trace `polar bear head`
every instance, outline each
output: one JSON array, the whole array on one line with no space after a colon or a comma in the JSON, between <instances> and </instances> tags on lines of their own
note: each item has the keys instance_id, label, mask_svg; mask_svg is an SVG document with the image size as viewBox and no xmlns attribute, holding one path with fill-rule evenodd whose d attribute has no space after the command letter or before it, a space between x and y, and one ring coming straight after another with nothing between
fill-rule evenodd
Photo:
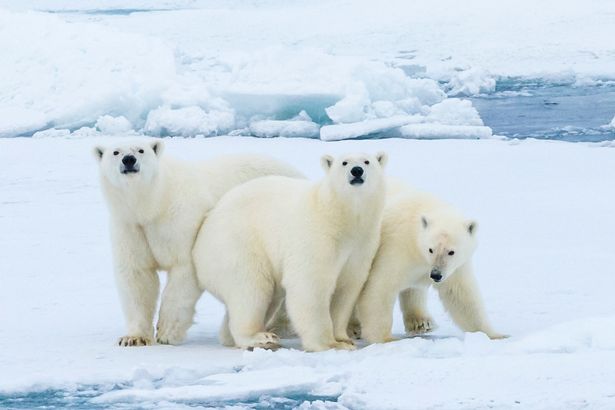
<instances>
[{"instance_id":1,"label":"polar bear head","mask_svg":"<svg viewBox=\"0 0 615 410\"><path fill-rule=\"evenodd\" d=\"M327 175L327 180L331 188L338 192L349 192L356 193L361 192L368 193L372 193L381 189L384 187L384 177L383 170L387 160L387 155L380 151L377 155L359 154L352 154L340 156L335 158L327 154L321 158L321 164Z\"/></svg>"},{"instance_id":2,"label":"polar bear head","mask_svg":"<svg viewBox=\"0 0 615 410\"><path fill-rule=\"evenodd\" d=\"M158 175L159 159L164 147L163 142L158 139L152 139L150 140L140 140L124 143L116 144L108 147L98 146L94 148L94 155L99 161L101 176L112 185L118 188L126 188L141 183L149 183Z\"/></svg>"},{"instance_id":3,"label":"polar bear head","mask_svg":"<svg viewBox=\"0 0 615 410\"><path fill-rule=\"evenodd\" d=\"M417 242L420 251L430 267L428 274L434 282L439 283L446 279L460 267L471 259L477 245L476 237L477 225L475 221L465 219L454 213L444 211L420 216L420 224Z\"/></svg>"}]
</instances>

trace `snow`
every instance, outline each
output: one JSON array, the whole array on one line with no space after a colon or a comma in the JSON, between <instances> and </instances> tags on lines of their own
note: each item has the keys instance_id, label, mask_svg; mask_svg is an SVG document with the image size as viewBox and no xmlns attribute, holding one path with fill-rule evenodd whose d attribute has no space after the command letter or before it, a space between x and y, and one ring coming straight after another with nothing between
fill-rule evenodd
<instances>
[{"instance_id":1,"label":"snow","mask_svg":"<svg viewBox=\"0 0 615 410\"><path fill-rule=\"evenodd\" d=\"M502 139L497 134L576 139L613 139L615 2L608 0L415 1L279 0L0 0L0 350L0 408L202 408L415 409L455 408L610 409L615 408L615 309L611 303L615 280L613 257L613 141L591 144ZM491 341L481 334L463 334L453 325L432 293L429 307L440 327L427 337L404 338L401 314L395 312L394 333L403 340L347 352L303 353L297 340L284 340L282 350L245 352L220 346L216 336L224 308L208 294L199 302L196 319L184 345L127 349L114 344L125 330L113 280L106 211L91 150L95 145L137 135L209 138L166 138L167 154L188 160L205 159L228 153L262 152L290 162L311 178L320 178L319 156L352 151L388 151L390 174L451 201L480 223L480 246L474 263L486 306L496 330L513 335L509 340Z\"/></svg>"},{"instance_id":2,"label":"snow","mask_svg":"<svg viewBox=\"0 0 615 410\"><path fill-rule=\"evenodd\" d=\"M104 134L111 135L124 134L132 132L132 125L126 117L122 116L115 117L108 115L103 115L97 119L95 126L97 130Z\"/></svg>"},{"instance_id":3,"label":"snow","mask_svg":"<svg viewBox=\"0 0 615 410\"><path fill-rule=\"evenodd\" d=\"M356 122L323 126L320 130L320 138L324 141L334 141L372 135L424 139L447 138L490 138L493 134L489 127L484 126L478 113L470 101L456 98L448 98L432 105L426 110L426 115L417 114L409 115L394 115L383 118L369 119Z\"/></svg>"},{"instance_id":4,"label":"snow","mask_svg":"<svg viewBox=\"0 0 615 410\"><path fill-rule=\"evenodd\" d=\"M97 0L85 3L72 0L56 0L43 2L0 0L0 47L4 52L0 70L0 136L29 136L48 129L67 129L77 137L92 134L81 127L96 128L100 116L125 117L131 125L130 132L149 135L210 136L250 131L252 121L288 121L304 110L318 126L343 124L424 113L447 98L494 94L497 81L515 78L598 85L615 78L615 60L610 39L615 34L610 16L615 12L615 4L609 0L594 0L589 8L577 0L533 2L529 0L493 2L482 0L462 5L452 0L408 2L400 0L366 1L325 0L288 2L280 0L239 1L173 0L142 1ZM307 130L314 137L313 126Z\"/></svg>"},{"instance_id":5,"label":"snow","mask_svg":"<svg viewBox=\"0 0 615 410\"><path fill-rule=\"evenodd\" d=\"M360 136L386 132L410 123L420 121L420 117L416 116L400 116L402 115L388 118L366 120L359 122L345 124L341 124L325 126L321 128L321 139L324 141L332 141L355 138Z\"/></svg>"},{"instance_id":6,"label":"snow","mask_svg":"<svg viewBox=\"0 0 615 410\"><path fill-rule=\"evenodd\" d=\"M175 65L173 51L160 40L139 34L127 33L90 23L67 23L57 16L37 13L15 13L0 9L0 47L3 51L3 60L0 66L0 111L10 113L0 117L0 137L32 133L43 128L77 128L84 125L94 124L100 115L122 115L137 124L142 112L156 107L162 91L172 82L175 75Z\"/></svg>"},{"instance_id":7,"label":"snow","mask_svg":"<svg viewBox=\"0 0 615 410\"><path fill-rule=\"evenodd\" d=\"M496 79L485 70L477 68L472 68L460 71L453 74L449 81L447 94L451 96L470 96L480 94L488 94L494 92L496 87Z\"/></svg>"},{"instance_id":8,"label":"snow","mask_svg":"<svg viewBox=\"0 0 615 410\"><path fill-rule=\"evenodd\" d=\"M459 126L439 124L409 124L399 128L397 132L398 136L406 138L425 139L475 139L488 138L492 137L492 132L489 127L481 126L463 125Z\"/></svg>"},{"instance_id":9,"label":"snow","mask_svg":"<svg viewBox=\"0 0 615 410\"><path fill-rule=\"evenodd\" d=\"M517 408L550 409L608 409L614 407L615 311L610 303L615 282L611 247L615 221L612 217L612 176L615 172L612 144L595 145L529 140L511 142L497 139L428 141L400 139L323 142L319 140L241 137L167 138L165 154L189 160L204 159L228 153L261 152L289 161L311 178L320 178L319 156L325 153L388 151L390 158L388 173L451 201L480 223L475 268L489 315L497 330L513 335L509 340L491 341L481 334L464 334L456 329L433 294L429 306L440 327L431 336L408 338L388 344L368 346L354 352L303 353L297 340L284 340L287 350L245 352L220 346L215 337L224 312L219 303L207 295L199 302L196 320L184 345L121 349L114 342L125 331L113 280L106 211L101 194L92 147L121 137L72 138L0 139L0 187L0 238L2 283L0 300L0 407L27 406L28 400L47 400L52 395L60 407L77 402L82 407L123 408L130 407L163 408L222 407L249 408L282 405L332 409ZM395 311L394 334L403 336L402 316Z\"/></svg>"},{"instance_id":10,"label":"snow","mask_svg":"<svg viewBox=\"0 0 615 410\"><path fill-rule=\"evenodd\" d=\"M290 120L256 120L250 123L249 130L251 135L258 137L291 137L318 138L320 135L320 126L312 121L308 114L304 111L300 111L299 115Z\"/></svg>"},{"instance_id":11,"label":"snow","mask_svg":"<svg viewBox=\"0 0 615 410\"><path fill-rule=\"evenodd\" d=\"M234 114L231 112L214 110L207 112L198 106L191 106L174 109L167 106L163 106L149 112L144 128L144 130L147 134L157 136L189 136L202 135L207 136L216 135L218 132L229 131L232 127L234 120Z\"/></svg>"}]
</instances>

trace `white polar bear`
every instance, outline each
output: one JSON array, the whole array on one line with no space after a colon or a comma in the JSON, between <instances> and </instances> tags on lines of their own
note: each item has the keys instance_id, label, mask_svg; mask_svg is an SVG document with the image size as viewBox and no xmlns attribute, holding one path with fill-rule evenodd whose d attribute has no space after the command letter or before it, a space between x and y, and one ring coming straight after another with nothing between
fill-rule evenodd
<instances>
[{"instance_id":1,"label":"white polar bear","mask_svg":"<svg viewBox=\"0 0 615 410\"><path fill-rule=\"evenodd\" d=\"M277 348L279 340L275 334L265 331L265 325L285 297L286 309L306 351L320 351L332 348L353 349L354 345L347 333L348 322L378 246L381 217L385 199L385 186L382 169L386 161L386 155L349 155L336 159L325 155L321 161L327 175L320 183L281 177L266 177L244 184L225 195L211 213L199 233L193 252L194 261L200 285L226 304L227 313L220 333L222 344L245 348L260 347Z\"/></svg>"},{"instance_id":2,"label":"white polar bear","mask_svg":"<svg viewBox=\"0 0 615 410\"><path fill-rule=\"evenodd\" d=\"M359 299L357 307L361 336L371 343L393 341L391 333L393 308L398 293L406 330L411 333L420 333L432 330L434 323L426 308L427 292L430 285L437 289L441 300L454 321L461 329L468 332L482 331L492 339L506 337L493 330L486 316L471 265L471 259L476 247L476 223L461 216L454 208L431 195L412 191L390 180L390 191L385 208L382 224L381 242L368 279Z\"/></svg>"},{"instance_id":3,"label":"white polar bear","mask_svg":"<svg viewBox=\"0 0 615 410\"><path fill-rule=\"evenodd\" d=\"M157 138L105 147L95 147L94 153L99 162L102 190L110 211L111 232L115 275L128 333L118 341L121 346L149 345L154 342L153 322L159 291L158 270L168 271L168 280L162 296L157 331L157 342L175 344L181 342L192 322L195 304L200 294L192 261L191 252L197 233L206 215L226 191L248 180L267 175L285 175L291 177L302 177L299 173L288 165L264 156L231 156L201 163L182 162L162 155L163 142Z\"/></svg>"}]
</instances>

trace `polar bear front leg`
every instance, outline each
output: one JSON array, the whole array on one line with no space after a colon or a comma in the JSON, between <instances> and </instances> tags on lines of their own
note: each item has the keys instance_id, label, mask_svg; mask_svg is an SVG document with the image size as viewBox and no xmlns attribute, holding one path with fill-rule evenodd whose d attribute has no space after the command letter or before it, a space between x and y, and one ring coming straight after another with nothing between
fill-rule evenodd
<instances>
[{"instance_id":1,"label":"polar bear front leg","mask_svg":"<svg viewBox=\"0 0 615 410\"><path fill-rule=\"evenodd\" d=\"M436 328L436 324L434 320L428 312L427 306L428 288L410 288L403 291L399 294L399 300L404 322L406 332L412 334L420 334L430 332Z\"/></svg>"},{"instance_id":2,"label":"polar bear front leg","mask_svg":"<svg viewBox=\"0 0 615 410\"><path fill-rule=\"evenodd\" d=\"M337 341L351 344L355 344L348 335L348 326L361 291L369 274L369 270L373 257L371 254L367 258L358 256L350 260L344 268L336 286L331 305L331 313L334 329L334 336Z\"/></svg>"},{"instance_id":3,"label":"polar bear front leg","mask_svg":"<svg viewBox=\"0 0 615 410\"><path fill-rule=\"evenodd\" d=\"M454 322L465 332L474 332L479 331L485 333L489 338L494 339L506 338L507 336L494 331L487 318L480 293L470 265L467 264L461 267L442 283L436 286L441 300L445 308L449 313Z\"/></svg>"},{"instance_id":4,"label":"polar bear front leg","mask_svg":"<svg viewBox=\"0 0 615 410\"><path fill-rule=\"evenodd\" d=\"M163 292L157 327L157 342L163 344L179 344L184 340L187 332L193 322L195 311L195 306L202 292L199 288L192 262L188 262L174 267L168 272L168 281Z\"/></svg>"},{"instance_id":5,"label":"polar bear front leg","mask_svg":"<svg viewBox=\"0 0 615 410\"><path fill-rule=\"evenodd\" d=\"M313 352L336 349L354 350L354 344L337 341L334 336L333 325L330 312L331 300L335 285L336 273L323 270L312 272L302 271L294 272L295 277L291 280L286 281L286 307L293 327L301 339L304 350Z\"/></svg>"},{"instance_id":6,"label":"polar bear front leg","mask_svg":"<svg viewBox=\"0 0 615 410\"><path fill-rule=\"evenodd\" d=\"M150 251L142 231L137 226L116 222L111 228L115 269L114 270L117 287L127 327L127 335L120 337L118 344L122 346L142 346L154 344L153 320L159 292L159 279L157 274L155 261Z\"/></svg>"}]
</instances>

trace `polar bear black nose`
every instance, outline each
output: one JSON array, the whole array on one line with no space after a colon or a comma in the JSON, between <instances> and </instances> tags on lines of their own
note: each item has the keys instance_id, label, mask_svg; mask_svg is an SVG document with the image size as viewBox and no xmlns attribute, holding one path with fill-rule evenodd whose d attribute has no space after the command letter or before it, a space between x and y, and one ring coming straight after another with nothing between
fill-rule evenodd
<instances>
[{"instance_id":1,"label":"polar bear black nose","mask_svg":"<svg viewBox=\"0 0 615 410\"><path fill-rule=\"evenodd\" d=\"M362 176L364 172L363 168L359 167L360 166L356 166L351 169L351 173L354 177L358 177L357 178Z\"/></svg>"},{"instance_id":2,"label":"polar bear black nose","mask_svg":"<svg viewBox=\"0 0 615 410\"><path fill-rule=\"evenodd\" d=\"M136 162L137 161L135 156L131 155L127 155L123 157L122 162L125 166L133 166Z\"/></svg>"},{"instance_id":3,"label":"polar bear black nose","mask_svg":"<svg viewBox=\"0 0 615 410\"><path fill-rule=\"evenodd\" d=\"M436 282L440 282L442 279L442 275L440 270L436 268L433 268L430 274L431 279L435 281Z\"/></svg>"}]
</instances>

